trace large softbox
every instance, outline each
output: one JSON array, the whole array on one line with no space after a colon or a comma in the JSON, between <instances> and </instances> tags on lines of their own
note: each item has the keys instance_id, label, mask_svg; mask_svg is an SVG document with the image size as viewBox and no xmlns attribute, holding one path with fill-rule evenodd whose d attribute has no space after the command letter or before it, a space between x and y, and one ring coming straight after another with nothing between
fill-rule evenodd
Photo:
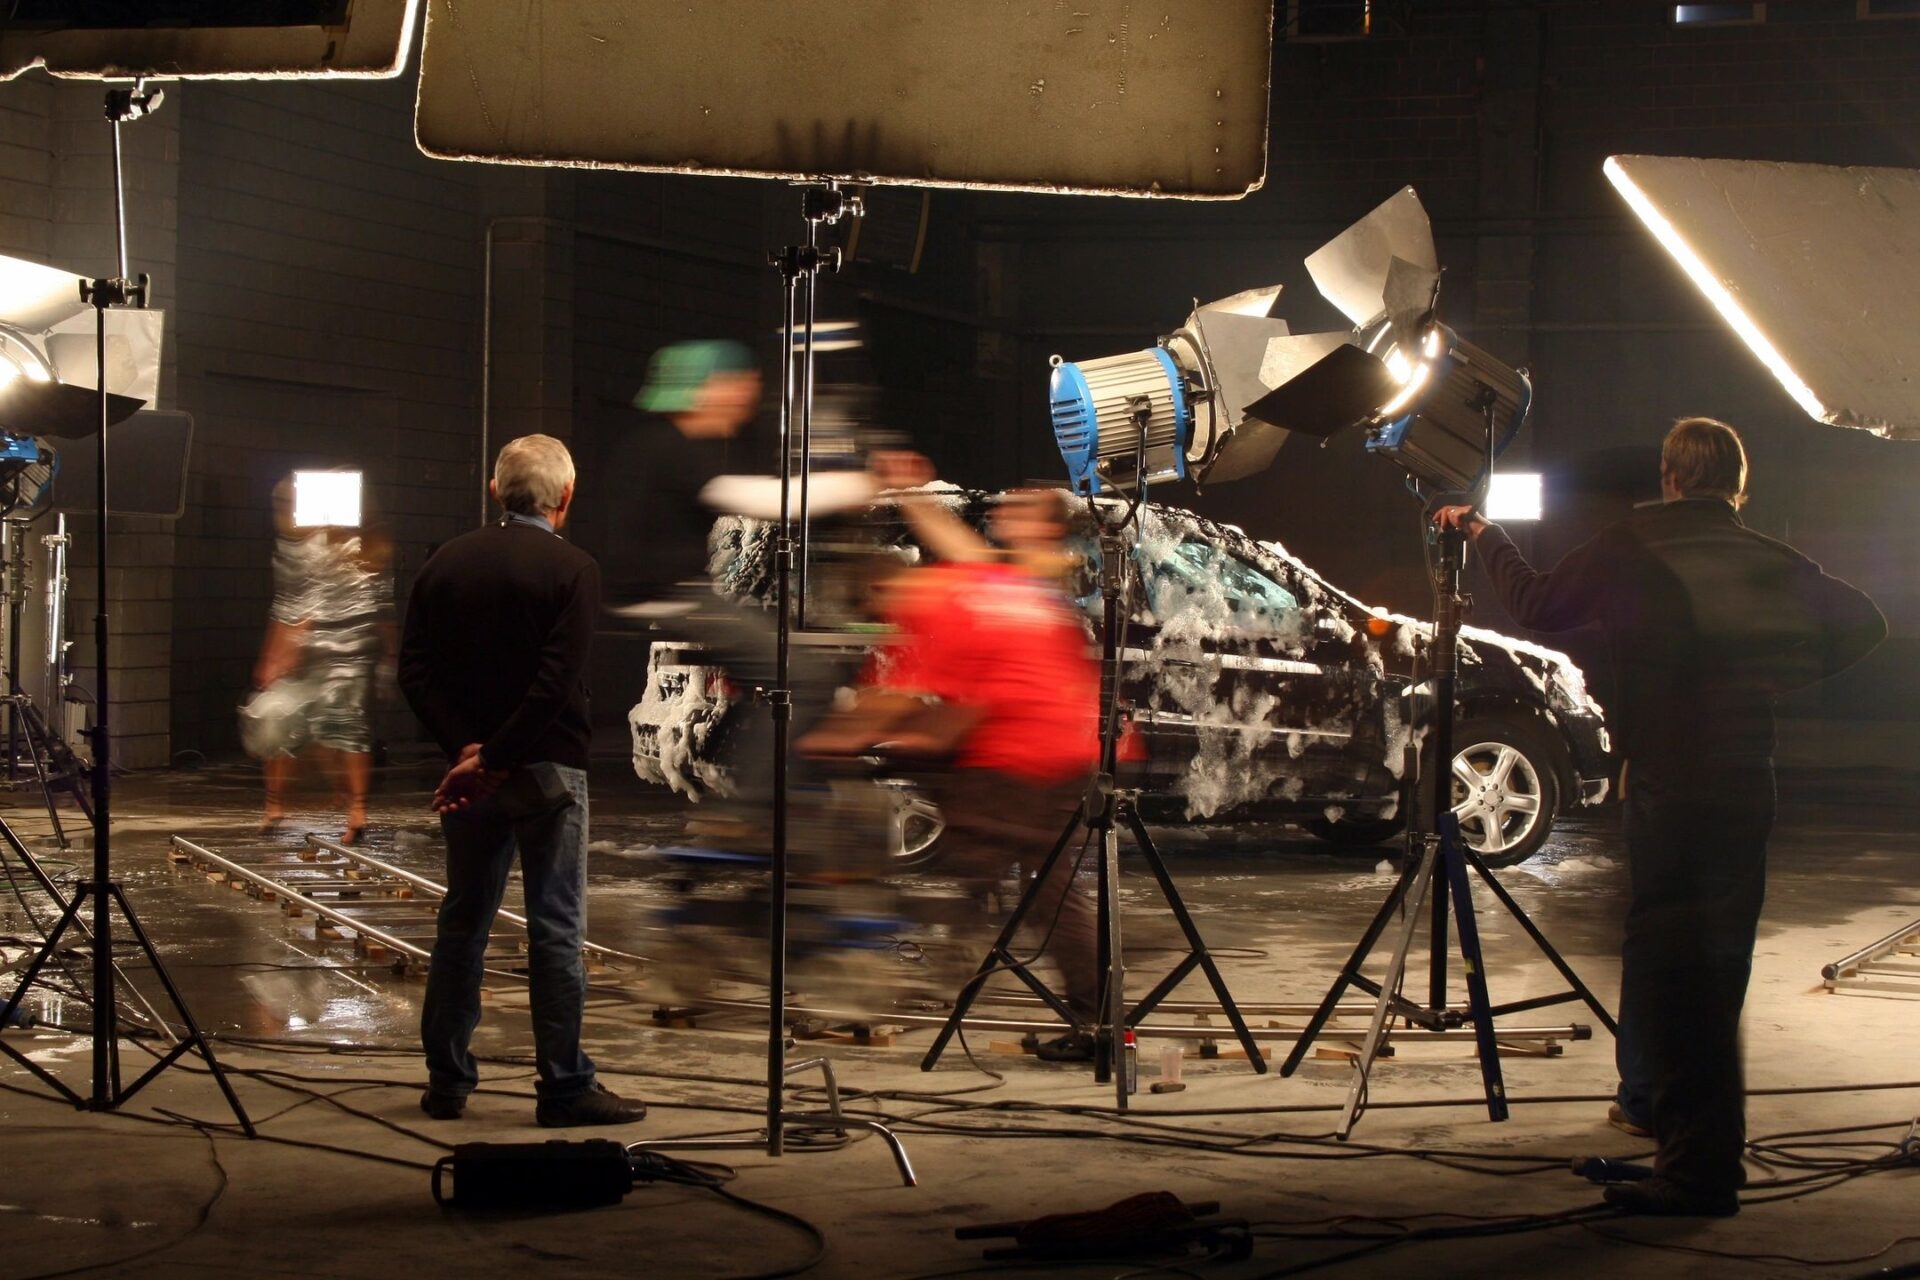
<instances>
[{"instance_id":1,"label":"large softbox","mask_svg":"<svg viewBox=\"0 0 1920 1280\"><path fill-rule=\"evenodd\" d=\"M1801 408L1818 421L1894 438L1920 439L1920 376L1916 376L1915 335L1920 332L1920 170L1621 155L1608 158L1604 170L1638 217Z\"/></svg>"},{"instance_id":2,"label":"large softbox","mask_svg":"<svg viewBox=\"0 0 1920 1280\"><path fill-rule=\"evenodd\" d=\"M845 0L799 5L783 0L497 0L482 4L429 0L416 126L421 149L441 158L639 170L1147 196L1235 199L1260 186L1265 169L1273 10L1268 0L1198 0L1148 7L1121 0L1075 0L1072 5L1009 0Z\"/></svg>"},{"instance_id":3,"label":"large softbox","mask_svg":"<svg viewBox=\"0 0 1920 1280\"><path fill-rule=\"evenodd\" d=\"M319 77L391 77L399 73L411 44L419 0L275 0L270 4L239 0L100 0L86 5L69 0L8 0L5 21L0 23L0 80L41 65L55 76L90 79L142 76L171 79Z\"/></svg>"}]
</instances>

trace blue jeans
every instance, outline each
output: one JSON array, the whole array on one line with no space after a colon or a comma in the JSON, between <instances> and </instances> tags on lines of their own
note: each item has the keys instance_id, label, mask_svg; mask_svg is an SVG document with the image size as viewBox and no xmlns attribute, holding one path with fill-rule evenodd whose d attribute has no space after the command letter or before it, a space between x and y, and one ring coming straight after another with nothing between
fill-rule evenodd
<instances>
[{"instance_id":1,"label":"blue jeans","mask_svg":"<svg viewBox=\"0 0 1920 1280\"><path fill-rule=\"evenodd\" d=\"M586 985L583 959L588 801L586 774L581 770L549 764L560 776L574 803L553 813L515 822L490 799L441 817L447 849L447 895L440 908L420 1026L432 1090L461 1098L475 1089L479 1074L468 1044L480 1018L484 955L517 849L521 862L529 940L530 1003L539 1079L535 1088L542 1099L566 1099L591 1090L596 1068L579 1044Z\"/></svg>"}]
</instances>

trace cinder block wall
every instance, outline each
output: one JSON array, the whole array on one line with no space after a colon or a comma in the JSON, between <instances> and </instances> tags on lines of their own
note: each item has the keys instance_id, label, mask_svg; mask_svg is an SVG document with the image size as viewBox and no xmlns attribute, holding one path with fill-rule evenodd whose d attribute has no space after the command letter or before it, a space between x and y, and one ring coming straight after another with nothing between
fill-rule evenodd
<instances>
[{"instance_id":1,"label":"cinder block wall","mask_svg":"<svg viewBox=\"0 0 1920 1280\"><path fill-rule=\"evenodd\" d=\"M271 488L297 467L358 467L365 472L369 501L394 536L398 584L403 592L430 547L477 520L477 436L482 241L489 170L427 161L411 143L411 91L404 81L365 84L191 84L180 106L179 404L196 415L196 436L186 515L179 523L173 725L177 748L225 755L235 746L235 707L249 687L271 593ZM385 734L412 737L410 716L389 704L382 718Z\"/></svg>"}]
</instances>

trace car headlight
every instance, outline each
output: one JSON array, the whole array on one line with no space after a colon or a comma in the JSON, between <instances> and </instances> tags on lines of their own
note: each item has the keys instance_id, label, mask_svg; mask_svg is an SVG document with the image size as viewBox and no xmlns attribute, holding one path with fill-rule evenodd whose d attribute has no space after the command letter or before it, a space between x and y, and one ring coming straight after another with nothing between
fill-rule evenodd
<instances>
[{"instance_id":1,"label":"car headlight","mask_svg":"<svg viewBox=\"0 0 1920 1280\"><path fill-rule=\"evenodd\" d=\"M1596 715L1598 709L1587 695L1583 675L1575 668L1556 666L1547 672L1547 690L1549 706L1557 713L1584 716Z\"/></svg>"}]
</instances>

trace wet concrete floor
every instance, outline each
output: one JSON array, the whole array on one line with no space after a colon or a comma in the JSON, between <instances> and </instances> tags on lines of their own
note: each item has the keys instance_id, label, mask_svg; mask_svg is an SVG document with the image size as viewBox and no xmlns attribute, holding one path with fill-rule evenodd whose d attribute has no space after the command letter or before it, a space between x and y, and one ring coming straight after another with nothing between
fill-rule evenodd
<instances>
[{"instance_id":1,"label":"wet concrete floor","mask_svg":"<svg viewBox=\"0 0 1920 1280\"><path fill-rule=\"evenodd\" d=\"M1637 1144L1597 1123L1612 1083L1612 1043L1584 1008L1573 1003L1511 1017L1508 1026L1590 1026L1594 1038L1560 1037L1556 1055L1505 1059L1515 1120L1488 1125L1469 1046L1406 1043L1376 1071L1357 1141L1541 1158L1537 1176L1500 1179L1411 1157L1318 1159L1350 1077L1343 1059L1312 1057L1292 1079L1256 1075L1237 1057L1185 1061L1186 1092L1138 1097L1133 1109L1244 1152L1141 1145L1136 1122L1080 1114L1114 1101L1083 1072L1022 1057L1010 1032L968 1038L996 1085L955 1052L930 1076L915 1069L932 1033L910 1028L880 1048L816 1040L852 1087L896 1092L876 1109L920 1116L902 1127L923 1175L918 1191L893 1190L888 1162L871 1142L837 1154L739 1155L740 1190L820 1220L830 1240L821 1275L916 1275L967 1267L978 1252L949 1238L961 1223L1096 1206L1151 1187L1222 1201L1227 1214L1293 1223L1348 1214L1552 1212L1593 1202L1592 1188L1544 1167L1572 1152L1630 1153ZM0 1177L0 1226L48 1244L42 1255L0 1250L0 1278L96 1265L161 1244L142 1273L362 1274L386 1264L428 1268L454 1246L484 1274L525 1262L557 1275L624 1271L643 1240L665 1275L748 1274L805 1256L800 1237L682 1190L645 1189L608 1215L497 1224L423 1217L420 1178L386 1166L302 1154L88 1115L10 1094L0 1097L8 1146L61 1171L41 1185ZM409 1129L425 1126L412 1104L419 981L357 967L348 948L164 856L175 832L235 856L301 844L300 830L339 831L317 791L280 834L259 836L257 776L239 767L129 777L116 793L115 869L199 1019L246 1068L303 1071L360 1091L357 1103ZM1754 1133L1901 1120L1920 1112L1920 1089L1793 1093L1772 1091L1913 1081L1920 1002L1821 992L1819 966L1920 915L1920 800L1910 775L1788 775L1747 1019ZM1260 1006L1316 1001L1393 881L1392 850L1338 851L1282 826L1157 830L1153 833L1236 998ZM1827 1259L1860 1256L1911 1230L1914 1173L1879 1174L1809 1198L1753 1207L1732 1223L1610 1223L1487 1240L1411 1243L1334 1268L1357 1276L1416 1264L1435 1272L1721 1274L1694 1248ZM764 1029L750 1011L703 1017L687 1028L655 1025L656 988L617 967L598 976L587 1040L613 1086L655 1099L655 1113L631 1137L751 1127L764 1073ZM656 853L682 840L689 809L608 763L594 772L590 936L608 946L650 955L686 941L648 927L673 896L673 871ZM1609 1008L1618 996L1617 946L1625 883L1612 811L1566 819L1544 851L1500 880ZM885 1028L892 990L932 996L971 961L973 943L913 922L926 903L910 888L898 943L863 952L853 974L826 969L817 990L863 1003ZM367 849L437 879L443 856L425 802L431 767L383 770ZM1123 902L1131 990L1145 990L1174 956L1179 935L1136 857L1128 857ZM1480 918L1495 1001L1549 994L1564 986L1511 919L1482 897ZM420 1145L320 1105L301 1106L266 1129L421 1159ZM978 1088L980 1101L1044 1103L1063 1130L988 1136L980 1111L951 1112L926 1095ZM448 1140L536 1141L528 1100L483 1095ZM507 1058L530 1051L523 992L498 982L475 1049ZM62 861L32 797L16 793L4 815L56 875L68 879L89 856L81 839ZM1356 1246L1273 1238L1249 1262L1209 1267L1204 1274L1262 1275ZM165 1106L217 1120L221 1101L204 1080L174 1070L128 1110ZM85 1040L7 1035L85 1084ZM191 1227L218 1160L231 1181L218 1232ZM145 1189L90 1163L165 1150ZM249 1075L241 1092L258 1116L300 1101ZM57 993L36 996L36 1012L55 1023L84 1024L85 1009ZM707 945L731 969L760 963L750 938ZM23 902L0 896L0 935L31 936ZM487 1083L524 1095L525 1067L490 1066ZM1143 1085L1156 1079L1163 1040L1142 1042ZM1798 1265L1750 1256L1718 1264L1752 1272ZM1250 1020L1263 1029L1299 1019L1262 1008ZM1113 1263L1070 1274L1140 1274ZM1902 1244L1886 1258L1912 1262L1920 1250ZM1176 998L1203 999L1196 978ZM0 1082L28 1081L5 1063Z\"/></svg>"}]
</instances>

